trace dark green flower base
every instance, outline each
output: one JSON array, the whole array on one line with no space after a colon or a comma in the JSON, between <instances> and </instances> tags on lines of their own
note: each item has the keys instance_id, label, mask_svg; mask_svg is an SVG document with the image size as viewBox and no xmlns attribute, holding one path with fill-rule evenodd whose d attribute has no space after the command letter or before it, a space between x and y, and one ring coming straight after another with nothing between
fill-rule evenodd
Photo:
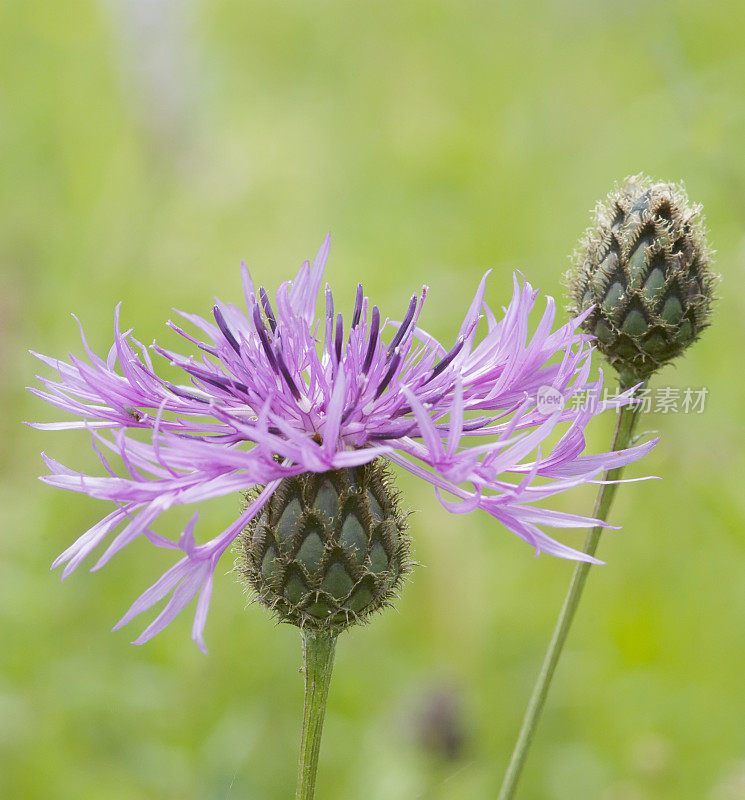
<instances>
[{"instance_id":1,"label":"dark green flower base","mask_svg":"<svg viewBox=\"0 0 745 800\"><path fill-rule=\"evenodd\" d=\"M410 569L410 541L406 532L406 518L401 512L385 461L380 458L362 467L323 473L307 473L284 481L258 516L239 538L237 567L262 604L274 611L281 620L303 627L339 631L362 620L391 601L403 577Z\"/></svg>"}]
</instances>

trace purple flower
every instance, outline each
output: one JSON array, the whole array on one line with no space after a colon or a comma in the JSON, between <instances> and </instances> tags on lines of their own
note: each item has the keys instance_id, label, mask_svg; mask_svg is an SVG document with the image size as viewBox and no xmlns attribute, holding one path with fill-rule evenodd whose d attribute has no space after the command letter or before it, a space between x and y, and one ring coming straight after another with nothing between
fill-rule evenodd
<instances>
[{"instance_id":1,"label":"purple flower","mask_svg":"<svg viewBox=\"0 0 745 800\"><path fill-rule=\"evenodd\" d=\"M71 356L69 362L34 354L59 374L59 380L40 378L46 390L31 389L39 397L79 418L75 421L37 424L40 429L86 428L107 475L81 474L44 455L50 474L41 479L52 485L112 501L117 507L55 559L65 578L106 539L111 541L92 569L96 570L134 539L144 535L155 546L179 551L182 558L141 595L114 628L119 628L169 595L168 603L134 643L141 644L163 629L198 594L192 637L204 651L203 633L216 563L284 478L306 472L322 472L360 465L381 456L430 483L443 506L453 514L482 509L537 549L564 558L595 560L551 538L538 527L572 528L601 524L597 519L542 508L534 503L594 479L609 468L622 466L647 454L654 441L621 451L586 456L584 430L591 418L606 408L631 402L630 393L602 402L602 375L591 381L591 337L578 332L581 316L552 331L556 307L551 297L531 337L527 325L539 293L515 276L512 300L499 321L484 300L486 275L482 279L453 344L448 349L418 326L427 288L412 296L401 323L384 318L358 287L351 321L335 311L331 289L325 286L325 313L318 319L315 310L329 248L328 236L312 263L305 262L294 280L281 283L273 305L263 287L256 291L244 264L242 270L246 309L216 302L212 321L178 312L202 334L196 337L169 321L168 325L202 353L186 357L154 344L152 350L185 373L185 384L176 385L158 376L147 348L120 327L117 306L114 343L105 359L93 352L80 331L88 361ZM196 512L176 542L153 531L153 523L170 507L236 493L258 485L264 486L257 498L220 534L200 545L195 542ZM546 410L538 395L548 389L555 402ZM563 433L554 445L546 444L559 425Z\"/></svg>"}]
</instances>

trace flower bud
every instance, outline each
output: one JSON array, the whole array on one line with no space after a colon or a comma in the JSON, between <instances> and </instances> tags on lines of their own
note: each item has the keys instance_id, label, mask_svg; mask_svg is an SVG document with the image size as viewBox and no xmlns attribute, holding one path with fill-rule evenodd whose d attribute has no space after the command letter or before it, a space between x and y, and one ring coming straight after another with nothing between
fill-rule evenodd
<instances>
[{"instance_id":1,"label":"flower bud","mask_svg":"<svg viewBox=\"0 0 745 800\"><path fill-rule=\"evenodd\" d=\"M284 480L261 511L239 538L237 568L262 604L272 610L281 621L313 629L323 629L337 633L390 603L403 578L410 569L410 539L406 532L406 519L399 509L398 495L393 488L390 474L382 458L360 467L322 473L306 473Z\"/></svg>"},{"instance_id":2,"label":"flower bud","mask_svg":"<svg viewBox=\"0 0 745 800\"><path fill-rule=\"evenodd\" d=\"M577 315L595 306L583 324L584 329L597 337L596 345L618 372L623 384L630 385L646 379L659 368L679 355L696 340L708 323L716 277L710 269L711 252L708 247L699 205L691 204L683 188L674 184L656 183L645 175L629 177L596 207L594 221L587 231L574 258L574 264L568 275L571 313Z\"/></svg>"}]
</instances>

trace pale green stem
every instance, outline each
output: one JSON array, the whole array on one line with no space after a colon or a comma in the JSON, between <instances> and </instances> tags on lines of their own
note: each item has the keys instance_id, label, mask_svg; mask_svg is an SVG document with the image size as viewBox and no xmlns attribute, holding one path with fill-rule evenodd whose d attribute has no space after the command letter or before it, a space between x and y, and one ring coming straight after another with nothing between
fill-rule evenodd
<instances>
[{"instance_id":1,"label":"pale green stem","mask_svg":"<svg viewBox=\"0 0 745 800\"><path fill-rule=\"evenodd\" d=\"M334 660L336 636L328 632L318 632L303 630L303 669L305 680L305 696L297 780L296 800L314 800L316 776L325 712Z\"/></svg>"},{"instance_id":2,"label":"pale green stem","mask_svg":"<svg viewBox=\"0 0 745 800\"><path fill-rule=\"evenodd\" d=\"M508 800L512 799L545 703L553 676L585 585L591 564L586 562L578 562L576 566L538 677L525 714L514 750L497 800ZM629 444L641 410L641 404L622 406L618 412L612 450L625 449ZM618 486L616 483L603 483L599 489L594 510L594 517L606 521ZM602 527L595 527L589 532L583 551L591 556L595 554L601 535ZM623 467L608 471L604 476L605 480L615 480L621 477Z\"/></svg>"}]
</instances>

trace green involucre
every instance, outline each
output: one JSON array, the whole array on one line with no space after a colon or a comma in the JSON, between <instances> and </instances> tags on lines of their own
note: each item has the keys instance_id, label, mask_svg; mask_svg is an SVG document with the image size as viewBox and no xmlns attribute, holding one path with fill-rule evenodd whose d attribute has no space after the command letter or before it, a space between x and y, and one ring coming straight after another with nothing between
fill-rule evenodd
<instances>
[{"instance_id":1,"label":"green involucre","mask_svg":"<svg viewBox=\"0 0 745 800\"><path fill-rule=\"evenodd\" d=\"M379 458L361 467L322 473L306 473L283 481L261 512L249 525L237 542L237 568L262 604L273 611L281 621L312 629L324 629L336 633L390 604L411 566L409 537L406 533L406 518L399 508L399 500L384 460Z\"/></svg>"},{"instance_id":2,"label":"green involucre","mask_svg":"<svg viewBox=\"0 0 745 800\"><path fill-rule=\"evenodd\" d=\"M707 244L700 206L691 204L683 188L674 184L656 183L645 175L629 177L597 206L593 223L587 230L573 259L573 266L568 275L571 314L576 315L596 306L584 323L584 329L597 337L597 346L627 385L644 380L666 363L677 357L696 340L708 323L716 278L711 269L711 253Z\"/></svg>"}]
</instances>

